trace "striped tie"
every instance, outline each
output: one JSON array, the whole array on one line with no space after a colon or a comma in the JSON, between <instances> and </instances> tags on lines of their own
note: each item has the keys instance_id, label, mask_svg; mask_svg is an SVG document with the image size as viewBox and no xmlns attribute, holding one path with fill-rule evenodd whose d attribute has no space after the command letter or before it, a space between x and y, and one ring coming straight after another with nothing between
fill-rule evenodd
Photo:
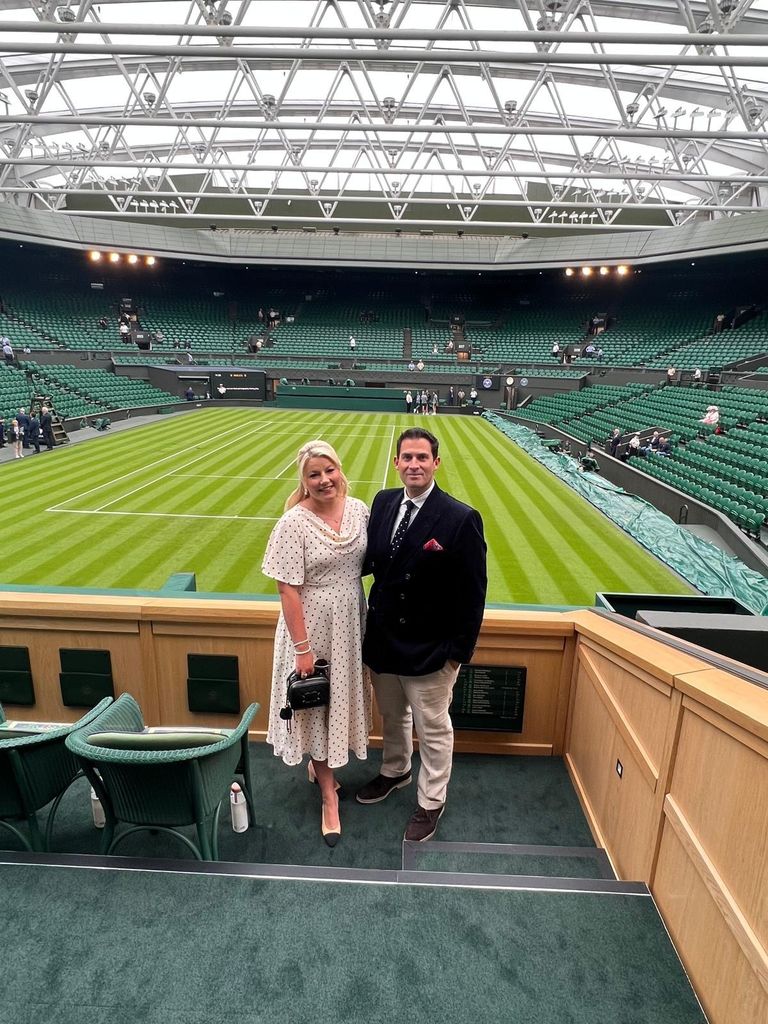
<instances>
[{"instance_id":1,"label":"striped tie","mask_svg":"<svg viewBox=\"0 0 768 1024\"><path fill-rule=\"evenodd\" d=\"M405 513L396 530L391 542L390 555L394 556L401 544L409 525L412 513L415 506L414 502L409 499L405 503Z\"/></svg>"}]
</instances>

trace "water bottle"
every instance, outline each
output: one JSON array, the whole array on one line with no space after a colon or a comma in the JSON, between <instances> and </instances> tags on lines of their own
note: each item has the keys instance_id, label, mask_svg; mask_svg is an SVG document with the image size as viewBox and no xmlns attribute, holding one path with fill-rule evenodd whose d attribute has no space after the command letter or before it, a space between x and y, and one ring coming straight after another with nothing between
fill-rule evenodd
<instances>
[{"instance_id":1,"label":"water bottle","mask_svg":"<svg viewBox=\"0 0 768 1024\"><path fill-rule=\"evenodd\" d=\"M93 787L90 788L91 807L94 826L99 829L104 828L106 820L104 809Z\"/></svg>"},{"instance_id":2,"label":"water bottle","mask_svg":"<svg viewBox=\"0 0 768 1024\"><path fill-rule=\"evenodd\" d=\"M239 833L245 832L248 828L248 809L245 797L239 784L236 782L232 784L230 792L230 807L232 826L234 832Z\"/></svg>"}]
</instances>

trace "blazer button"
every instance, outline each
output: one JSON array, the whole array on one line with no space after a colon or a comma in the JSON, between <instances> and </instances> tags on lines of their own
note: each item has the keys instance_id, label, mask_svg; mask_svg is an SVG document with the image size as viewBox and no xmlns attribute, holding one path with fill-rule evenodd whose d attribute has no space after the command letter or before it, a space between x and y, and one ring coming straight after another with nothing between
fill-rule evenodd
<instances>
[{"instance_id":1,"label":"blazer button","mask_svg":"<svg viewBox=\"0 0 768 1024\"><path fill-rule=\"evenodd\" d=\"M400 618L399 621L400 624L404 624L406 623L406 619L404 618Z\"/></svg>"}]
</instances>

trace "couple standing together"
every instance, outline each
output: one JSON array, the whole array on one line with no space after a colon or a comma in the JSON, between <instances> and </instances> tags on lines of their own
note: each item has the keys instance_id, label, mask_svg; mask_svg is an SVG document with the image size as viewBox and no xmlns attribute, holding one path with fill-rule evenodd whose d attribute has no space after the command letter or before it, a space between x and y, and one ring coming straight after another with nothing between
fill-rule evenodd
<instances>
[{"instance_id":1,"label":"couple standing together","mask_svg":"<svg viewBox=\"0 0 768 1024\"><path fill-rule=\"evenodd\" d=\"M434 478L440 462L437 439L428 431L412 427L399 436L394 463L404 487L378 492L370 511L351 495L336 452L325 441L310 441L297 454L299 481L270 537L262 570L277 581L282 607L276 633L268 741L286 764L297 765L309 753L308 779L319 784L322 798L322 834L330 847L341 837L338 800L340 787L333 771L347 764L350 750L360 759L366 758L371 718L369 675L383 720L382 772L357 792L358 802L373 805L411 782L412 733L415 726L421 761L417 792L418 807L408 823L404 838L419 842L433 837L445 804L453 751L453 730L448 711L460 665L471 658L481 626L486 592L486 550L480 513L439 489ZM330 662L330 706L300 711L288 722L279 713L286 701L287 677L293 671L309 676L318 658ZM373 574L367 617L361 576Z\"/></svg>"}]
</instances>

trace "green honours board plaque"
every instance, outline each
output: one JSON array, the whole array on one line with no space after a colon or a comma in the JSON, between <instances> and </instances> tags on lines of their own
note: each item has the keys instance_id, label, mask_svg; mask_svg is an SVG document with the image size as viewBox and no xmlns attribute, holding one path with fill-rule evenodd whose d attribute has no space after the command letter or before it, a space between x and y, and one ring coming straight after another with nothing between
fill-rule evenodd
<instances>
[{"instance_id":1,"label":"green honours board plaque","mask_svg":"<svg viewBox=\"0 0 768 1024\"><path fill-rule=\"evenodd\" d=\"M526 669L522 667L505 667L469 665L461 667L449 711L456 730L480 730L514 732L522 732L525 696Z\"/></svg>"}]
</instances>

